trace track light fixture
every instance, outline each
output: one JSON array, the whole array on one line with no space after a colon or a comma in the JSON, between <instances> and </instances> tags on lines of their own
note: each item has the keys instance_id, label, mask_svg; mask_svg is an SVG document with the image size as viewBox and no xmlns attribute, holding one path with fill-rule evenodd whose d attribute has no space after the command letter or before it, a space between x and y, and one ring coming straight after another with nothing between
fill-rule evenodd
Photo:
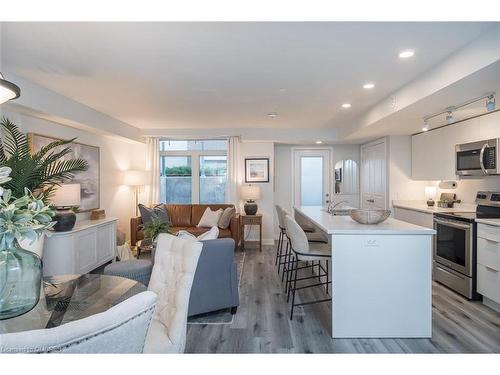
<instances>
[{"instance_id":1,"label":"track light fixture","mask_svg":"<svg viewBox=\"0 0 500 375\"><path fill-rule=\"evenodd\" d=\"M421 131L428 131L429 129L428 120L441 115L446 114L446 123L451 124L455 121L452 113L458 109L479 101L485 99L486 99L486 108L488 112L494 111L496 109L495 98L496 92L488 92L481 96L467 101L455 106L451 106L444 109L435 113L430 115L424 116L424 126Z\"/></svg>"},{"instance_id":2,"label":"track light fixture","mask_svg":"<svg viewBox=\"0 0 500 375\"><path fill-rule=\"evenodd\" d=\"M487 97L486 106L487 111L490 112L494 111L496 109L495 98L495 94L492 93L492 94Z\"/></svg>"},{"instance_id":3,"label":"track light fixture","mask_svg":"<svg viewBox=\"0 0 500 375\"><path fill-rule=\"evenodd\" d=\"M422 131L425 132L429 130L429 125L427 120L424 120L424 124L422 128Z\"/></svg>"},{"instance_id":4,"label":"track light fixture","mask_svg":"<svg viewBox=\"0 0 500 375\"><path fill-rule=\"evenodd\" d=\"M454 122L453 114L451 110L450 110L447 112L446 119L447 124L450 124Z\"/></svg>"}]
</instances>

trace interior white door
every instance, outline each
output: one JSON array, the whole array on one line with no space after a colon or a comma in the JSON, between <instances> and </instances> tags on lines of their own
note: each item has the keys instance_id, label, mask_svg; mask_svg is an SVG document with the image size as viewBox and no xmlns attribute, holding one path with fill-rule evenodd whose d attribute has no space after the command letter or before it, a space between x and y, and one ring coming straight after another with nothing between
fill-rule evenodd
<instances>
[{"instance_id":1,"label":"interior white door","mask_svg":"<svg viewBox=\"0 0 500 375\"><path fill-rule=\"evenodd\" d=\"M294 206L323 206L329 203L331 195L331 154L329 149L296 149L294 152L294 157L293 200Z\"/></svg>"},{"instance_id":2,"label":"interior white door","mask_svg":"<svg viewBox=\"0 0 500 375\"><path fill-rule=\"evenodd\" d=\"M361 208L366 209L387 209L387 176L386 165L387 161L386 156L386 140L382 139L361 146Z\"/></svg>"}]
</instances>

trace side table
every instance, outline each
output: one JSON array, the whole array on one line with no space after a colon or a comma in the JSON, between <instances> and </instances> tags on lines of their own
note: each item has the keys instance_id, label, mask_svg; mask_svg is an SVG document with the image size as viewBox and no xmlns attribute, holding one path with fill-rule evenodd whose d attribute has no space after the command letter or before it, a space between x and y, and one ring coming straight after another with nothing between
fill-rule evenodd
<instances>
[{"instance_id":1,"label":"side table","mask_svg":"<svg viewBox=\"0 0 500 375\"><path fill-rule=\"evenodd\" d=\"M246 225L258 225L259 227L259 250L262 251L262 214L250 215L249 215L244 214L240 215L240 230L241 246L241 250L244 251L245 249L245 235L244 230Z\"/></svg>"}]
</instances>

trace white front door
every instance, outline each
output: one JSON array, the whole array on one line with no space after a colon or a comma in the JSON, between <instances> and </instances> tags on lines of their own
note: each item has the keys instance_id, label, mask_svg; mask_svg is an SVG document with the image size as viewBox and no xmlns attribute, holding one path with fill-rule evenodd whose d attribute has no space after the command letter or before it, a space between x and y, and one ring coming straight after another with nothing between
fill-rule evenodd
<instances>
[{"instance_id":1,"label":"white front door","mask_svg":"<svg viewBox=\"0 0 500 375\"><path fill-rule=\"evenodd\" d=\"M330 164L331 154L329 149L294 149L293 154L294 159L293 196L293 206L323 206L329 204L331 193L331 169Z\"/></svg>"},{"instance_id":2,"label":"white front door","mask_svg":"<svg viewBox=\"0 0 500 375\"><path fill-rule=\"evenodd\" d=\"M387 193L386 155L386 140L382 139L361 146L361 208L366 209L387 209L387 201L386 197Z\"/></svg>"}]
</instances>

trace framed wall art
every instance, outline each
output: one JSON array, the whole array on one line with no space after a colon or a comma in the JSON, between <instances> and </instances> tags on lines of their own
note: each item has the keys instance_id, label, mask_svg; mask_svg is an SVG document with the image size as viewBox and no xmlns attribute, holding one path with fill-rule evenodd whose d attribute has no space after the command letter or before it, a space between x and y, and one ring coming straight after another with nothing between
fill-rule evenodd
<instances>
[{"instance_id":1,"label":"framed wall art","mask_svg":"<svg viewBox=\"0 0 500 375\"><path fill-rule=\"evenodd\" d=\"M245 158L245 183L269 183L269 158Z\"/></svg>"},{"instance_id":2,"label":"framed wall art","mask_svg":"<svg viewBox=\"0 0 500 375\"><path fill-rule=\"evenodd\" d=\"M68 159L81 158L87 161L89 165L89 170L77 173L73 179L69 183L80 184L81 190L81 203L78 209L82 212L94 210L100 208L100 177L99 173L100 167L100 151L99 147L75 142L70 143L70 144L53 149L57 151L67 147L71 148L71 152L64 157ZM31 144L32 152L36 152L58 138L32 133L28 134Z\"/></svg>"}]
</instances>

